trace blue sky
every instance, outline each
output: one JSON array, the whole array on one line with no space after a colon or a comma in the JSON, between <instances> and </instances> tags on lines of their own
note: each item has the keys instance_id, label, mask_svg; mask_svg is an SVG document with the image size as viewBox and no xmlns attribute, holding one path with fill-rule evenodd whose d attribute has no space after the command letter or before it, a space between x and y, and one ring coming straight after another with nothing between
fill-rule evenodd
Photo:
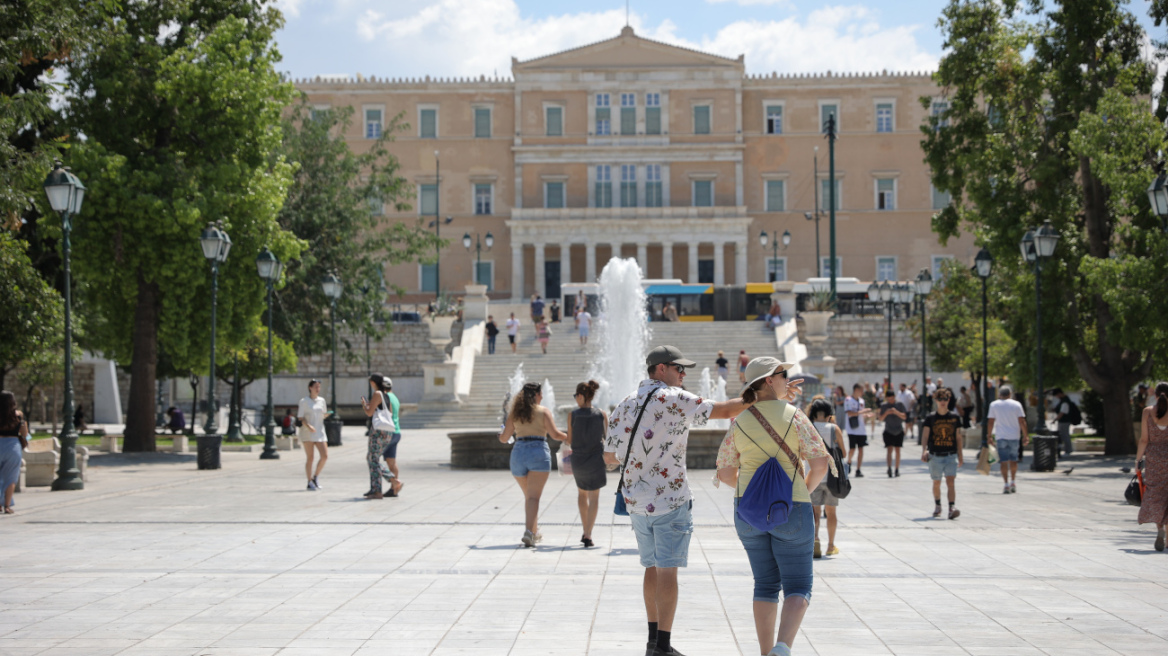
<instances>
[{"instance_id":1,"label":"blue sky","mask_svg":"<svg viewBox=\"0 0 1168 656\"><path fill-rule=\"evenodd\" d=\"M277 38L284 58L282 68L297 78L331 74L391 76L510 76L510 56L523 60L615 36L625 23L625 0L278 0L288 22ZM898 70L933 70L942 53L942 40L936 24L946 0L843 0L834 4L801 0L630 0L629 22L642 36L728 56L745 54L748 73ZM1153 29L1145 14L1150 0L1135 0L1128 6L1142 18L1147 29Z\"/></svg>"}]
</instances>

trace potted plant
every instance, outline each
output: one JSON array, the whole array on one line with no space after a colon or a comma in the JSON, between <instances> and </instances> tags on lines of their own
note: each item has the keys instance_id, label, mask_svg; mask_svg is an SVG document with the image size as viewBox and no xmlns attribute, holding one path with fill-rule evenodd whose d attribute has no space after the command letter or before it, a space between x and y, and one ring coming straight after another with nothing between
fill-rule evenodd
<instances>
[{"instance_id":1,"label":"potted plant","mask_svg":"<svg viewBox=\"0 0 1168 656\"><path fill-rule=\"evenodd\" d=\"M804 320L806 337L807 341L825 341L827 337L827 327L829 319L835 314L835 302L830 291L826 289L814 289L806 299L803 311L801 315Z\"/></svg>"}]
</instances>

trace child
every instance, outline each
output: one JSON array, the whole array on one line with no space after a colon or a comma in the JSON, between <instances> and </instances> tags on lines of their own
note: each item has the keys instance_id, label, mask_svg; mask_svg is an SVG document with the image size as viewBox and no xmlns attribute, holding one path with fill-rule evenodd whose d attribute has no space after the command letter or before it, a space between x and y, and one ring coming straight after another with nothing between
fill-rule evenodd
<instances>
[{"instance_id":1,"label":"child","mask_svg":"<svg viewBox=\"0 0 1168 656\"><path fill-rule=\"evenodd\" d=\"M889 387L885 393L885 401L880 407L880 414L879 419L884 422L883 440L886 448L887 473L889 478L899 477L899 466L901 458L901 450L905 436L904 423L907 418L907 410L904 405L896 401L896 393Z\"/></svg>"},{"instance_id":2,"label":"child","mask_svg":"<svg viewBox=\"0 0 1168 656\"><path fill-rule=\"evenodd\" d=\"M940 483L943 476L947 487L949 507L948 519L953 520L960 516L960 511L955 508L955 480L958 469L963 466L963 457L962 448L964 437L961 416L949 410L953 400L952 390L939 387L933 398L938 410L926 418L922 430L922 461L929 464L930 475L933 482L933 494L935 501L934 518L942 515Z\"/></svg>"}]
</instances>

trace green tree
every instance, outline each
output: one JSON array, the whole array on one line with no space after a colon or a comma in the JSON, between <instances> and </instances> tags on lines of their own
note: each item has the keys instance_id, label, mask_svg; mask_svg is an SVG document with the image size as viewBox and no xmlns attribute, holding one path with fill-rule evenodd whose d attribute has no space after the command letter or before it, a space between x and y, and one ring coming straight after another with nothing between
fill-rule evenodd
<instances>
[{"instance_id":1,"label":"green tree","mask_svg":"<svg viewBox=\"0 0 1168 656\"><path fill-rule=\"evenodd\" d=\"M977 407L984 407L982 399L983 333L981 280L964 264L953 258L942 263L940 282L935 285L927 300L927 351L931 367L941 371L965 371L969 374ZM1001 319L1005 310L998 287L1004 281L999 277L992 277L987 283L988 313L988 373L991 378L1010 376L1015 353L1014 344ZM915 337L920 338L920 314L909 321Z\"/></svg>"},{"instance_id":2,"label":"green tree","mask_svg":"<svg viewBox=\"0 0 1168 656\"><path fill-rule=\"evenodd\" d=\"M384 329L384 266L418 259L434 252L437 238L418 223L384 219L382 207L406 212L413 194L409 182L399 174L400 163L386 148L395 133L403 128L400 115L390 121L379 138L363 154L353 153L343 136L352 120L352 107L315 110L301 98L289 114L284 127L283 157L296 164L293 183L279 217L280 225L309 244L299 261L290 263L285 271L286 285L276 292L277 310L274 317L276 333L292 343L300 354L316 354L331 350L331 336L328 314L330 303L322 292L321 281L328 273L335 273L345 286L337 307L337 320L354 332L380 337ZM344 356L353 357L353 345L346 340L339 345ZM388 291L405 292L398 287Z\"/></svg>"},{"instance_id":3,"label":"green tree","mask_svg":"<svg viewBox=\"0 0 1168 656\"><path fill-rule=\"evenodd\" d=\"M949 109L926 122L922 143L935 187L951 192L955 203L935 216L932 225L943 241L970 228L995 256L995 274L1017 282L1003 297L1010 334L1023 348L1015 367L1031 371L1034 358L1035 299L1031 269L1020 257L1018 245L1027 227L1050 221L1063 235L1055 255L1043 268L1043 362L1048 384L1060 384L1071 370L1105 399L1107 454L1127 454L1134 450L1128 391L1166 355L1165 329L1147 318L1155 315L1153 301L1168 292L1168 241L1150 212L1144 190L1152 179L1155 159L1165 147L1164 129L1149 109L1154 67L1141 55L1145 33L1119 0L1064 0L1054 3L983 0L952 0L940 20L947 52L935 76Z\"/></svg>"},{"instance_id":4,"label":"green tree","mask_svg":"<svg viewBox=\"0 0 1168 656\"><path fill-rule=\"evenodd\" d=\"M0 383L0 389L4 388L5 378L10 371L19 366L26 370L25 383L40 382L40 375L33 381L30 366L39 371L52 366L52 362L63 361L63 299L35 270L27 254L27 244L6 231L0 231L0 279L5 281L5 310L0 313ZM63 371L63 362L58 369L58 374Z\"/></svg>"},{"instance_id":5,"label":"green tree","mask_svg":"<svg viewBox=\"0 0 1168 656\"><path fill-rule=\"evenodd\" d=\"M268 369L267 332L266 326L261 327L257 322L254 330L245 343L235 347L225 346L217 349L217 361L224 364L218 368L218 378L233 390L231 403L233 412L238 412L242 405L242 396L247 386L257 380L266 379ZM292 344L273 334L273 345L272 358L273 374L295 371L299 362ZM234 395L234 380L237 361L239 376L239 396Z\"/></svg>"},{"instance_id":6,"label":"green tree","mask_svg":"<svg viewBox=\"0 0 1168 656\"><path fill-rule=\"evenodd\" d=\"M218 336L227 346L243 344L262 310L264 288L255 271L254 257L266 245L285 263L297 257L303 244L276 222L293 169L280 155L282 113L294 91L274 69L280 58L272 38L283 22L278 11L262 2L246 0L159 0L129 3L102 24L97 43L74 56L69 66L70 116L86 140L71 149L69 158L89 189L82 213L76 222L76 275L85 288L85 300L94 317L91 341L109 356L132 363L124 448L128 451L154 450L154 391L160 346L176 370L205 371L209 351L210 275L198 243L199 232L210 222L220 222L234 242L227 262L219 269Z\"/></svg>"}]
</instances>

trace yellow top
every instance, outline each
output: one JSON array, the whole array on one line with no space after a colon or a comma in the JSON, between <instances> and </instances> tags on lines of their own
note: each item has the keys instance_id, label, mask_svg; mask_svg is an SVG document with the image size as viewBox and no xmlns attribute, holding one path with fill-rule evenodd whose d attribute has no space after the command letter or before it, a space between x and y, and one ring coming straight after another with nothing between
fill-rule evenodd
<instances>
[{"instance_id":1,"label":"yellow top","mask_svg":"<svg viewBox=\"0 0 1168 656\"><path fill-rule=\"evenodd\" d=\"M750 411L746 410L737 416L719 451L717 467L721 469L731 467L739 468L737 496L746 490L756 470L772 457L776 457L793 482L792 500L796 502L810 502L810 497L804 478L796 473L795 465L774 441ZM782 400L760 401L754 405L795 455L804 460L828 455L825 445L814 426L802 411ZM807 469L804 465L804 476Z\"/></svg>"}]
</instances>

